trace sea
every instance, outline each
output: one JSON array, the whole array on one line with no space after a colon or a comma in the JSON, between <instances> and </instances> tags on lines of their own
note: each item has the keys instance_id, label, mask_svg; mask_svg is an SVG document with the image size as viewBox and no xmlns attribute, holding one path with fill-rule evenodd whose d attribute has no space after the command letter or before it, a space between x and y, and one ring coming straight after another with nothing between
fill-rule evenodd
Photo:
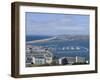
<instances>
[{"instance_id":1,"label":"sea","mask_svg":"<svg viewBox=\"0 0 100 80\"><path fill-rule=\"evenodd\" d=\"M32 43L27 43L32 45L35 46L41 46L49 48L50 48L54 49L51 51L55 57L56 56L58 58L63 57L70 56L68 57L73 57L77 56L81 57L85 57L85 59L89 61L89 39L84 39L86 40L51 40L47 42ZM51 36L40 36L42 35L36 36L35 36L30 35L26 36L26 42L31 41L44 39L51 38ZM75 49L78 48L79 48L79 50Z\"/></svg>"}]
</instances>

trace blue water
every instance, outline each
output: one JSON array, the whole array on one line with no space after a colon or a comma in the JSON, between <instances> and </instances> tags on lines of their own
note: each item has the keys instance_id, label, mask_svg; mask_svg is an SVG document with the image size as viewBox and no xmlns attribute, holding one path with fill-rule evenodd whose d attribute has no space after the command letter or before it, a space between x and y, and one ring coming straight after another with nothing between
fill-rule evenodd
<instances>
[{"instance_id":1,"label":"blue water","mask_svg":"<svg viewBox=\"0 0 100 80\"><path fill-rule=\"evenodd\" d=\"M52 50L53 55L59 58L61 57L70 56L75 57L76 56L85 57L89 62L89 40L88 39L86 40L70 40L72 41L66 40L57 40L59 41L55 40L57 41L53 40L46 42L33 43L30 45L37 46L41 46L49 48L53 48L55 50ZM80 50L79 51L75 50L62 50L63 47L72 47L70 46L76 47L80 47ZM85 50L88 49L88 51ZM40 38L42 37L38 37L39 38ZM36 36L36 40L37 38Z\"/></svg>"},{"instance_id":2,"label":"blue water","mask_svg":"<svg viewBox=\"0 0 100 80\"><path fill-rule=\"evenodd\" d=\"M26 37L26 41L38 40L43 39L50 38L52 36L47 36L35 35L27 35Z\"/></svg>"}]
</instances>

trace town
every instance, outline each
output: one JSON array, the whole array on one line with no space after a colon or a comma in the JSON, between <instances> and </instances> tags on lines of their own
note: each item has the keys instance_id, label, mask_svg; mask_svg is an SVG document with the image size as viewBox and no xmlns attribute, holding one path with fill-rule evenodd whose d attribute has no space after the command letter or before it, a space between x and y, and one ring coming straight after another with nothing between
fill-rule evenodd
<instances>
[{"instance_id":1,"label":"town","mask_svg":"<svg viewBox=\"0 0 100 80\"><path fill-rule=\"evenodd\" d=\"M85 57L75 56L74 57L70 56L65 56L58 58L52 53L52 49L54 48L42 47L44 46L38 46L26 45L26 67L30 67L41 66L48 66L63 65L71 65L84 64L88 64L89 63L88 60L87 61ZM64 48L62 48L62 50L66 49L67 50L70 48L68 47ZM71 47L71 50L73 50L76 48L73 47ZM76 50L80 50L79 46L78 48L77 46L76 49Z\"/></svg>"}]
</instances>

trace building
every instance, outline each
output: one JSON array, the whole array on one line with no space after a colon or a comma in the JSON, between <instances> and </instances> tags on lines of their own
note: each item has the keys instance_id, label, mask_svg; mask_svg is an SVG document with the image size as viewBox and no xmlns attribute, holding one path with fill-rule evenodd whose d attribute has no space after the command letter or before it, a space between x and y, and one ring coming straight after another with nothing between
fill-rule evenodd
<instances>
[{"instance_id":1,"label":"building","mask_svg":"<svg viewBox=\"0 0 100 80\"><path fill-rule=\"evenodd\" d=\"M51 64L53 59L53 54L49 51L48 50L44 56L46 60L46 63Z\"/></svg>"},{"instance_id":2,"label":"building","mask_svg":"<svg viewBox=\"0 0 100 80\"><path fill-rule=\"evenodd\" d=\"M80 57L76 56L76 63L85 63L86 61L85 57Z\"/></svg>"},{"instance_id":3,"label":"building","mask_svg":"<svg viewBox=\"0 0 100 80\"><path fill-rule=\"evenodd\" d=\"M32 46L31 45L27 45L26 47L26 51L27 55L28 53L32 53Z\"/></svg>"},{"instance_id":4,"label":"building","mask_svg":"<svg viewBox=\"0 0 100 80\"><path fill-rule=\"evenodd\" d=\"M39 65L40 63L43 64L51 64L52 62L53 55L52 54L50 51L40 51L38 52L33 52L33 56L32 54L33 58L33 63L36 64L39 62L40 62Z\"/></svg>"},{"instance_id":5,"label":"building","mask_svg":"<svg viewBox=\"0 0 100 80\"><path fill-rule=\"evenodd\" d=\"M27 46L26 49L26 62L28 62L28 64L32 64L30 63L38 65L43 64L51 64L52 63L53 55L49 50L40 46Z\"/></svg>"},{"instance_id":6,"label":"building","mask_svg":"<svg viewBox=\"0 0 100 80\"><path fill-rule=\"evenodd\" d=\"M43 55L37 56L38 55L32 57L33 62L32 60L33 64L39 65L44 64L46 63L45 59Z\"/></svg>"},{"instance_id":7,"label":"building","mask_svg":"<svg viewBox=\"0 0 100 80\"><path fill-rule=\"evenodd\" d=\"M66 57L63 57L59 59L59 63L60 65L64 65L68 64L68 61Z\"/></svg>"},{"instance_id":8,"label":"building","mask_svg":"<svg viewBox=\"0 0 100 80\"><path fill-rule=\"evenodd\" d=\"M81 57L77 56L75 57L63 57L59 59L59 64L63 64L61 65L65 64L69 64L78 63L85 63L86 62L85 57Z\"/></svg>"}]
</instances>

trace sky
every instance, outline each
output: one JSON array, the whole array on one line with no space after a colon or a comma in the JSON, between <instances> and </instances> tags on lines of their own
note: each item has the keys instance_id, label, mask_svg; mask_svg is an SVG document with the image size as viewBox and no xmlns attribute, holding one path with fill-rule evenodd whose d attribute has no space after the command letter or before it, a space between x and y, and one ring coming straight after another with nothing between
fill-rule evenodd
<instances>
[{"instance_id":1,"label":"sky","mask_svg":"<svg viewBox=\"0 0 100 80\"><path fill-rule=\"evenodd\" d=\"M26 12L25 15L25 21L26 25L25 23L26 31L26 35L47 35L51 36L60 35L89 35L89 15L80 15L76 14L78 15L74 14L58 14L42 13Z\"/></svg>"}]
</instances>

